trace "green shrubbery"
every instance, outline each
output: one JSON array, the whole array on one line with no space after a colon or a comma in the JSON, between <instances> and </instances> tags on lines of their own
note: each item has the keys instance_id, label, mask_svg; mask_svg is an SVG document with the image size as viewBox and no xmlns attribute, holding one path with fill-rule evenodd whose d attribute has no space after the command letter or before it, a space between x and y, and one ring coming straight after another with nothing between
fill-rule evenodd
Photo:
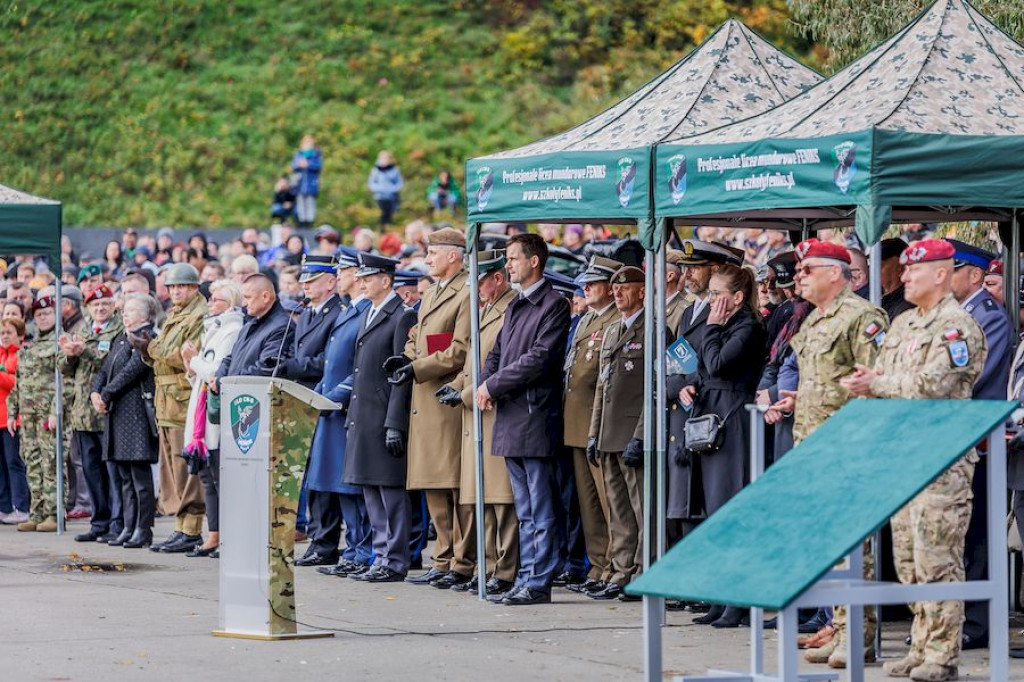
<instances>
[{"instance_id":1,"label":"green shrubbery","mask_svg":"<svg viewBox=\"0 0 1024 682\"><path fill-rule=\"evenodd\" d=\"M425 189L435 169L450 167L461 180L465 158L531 141L590 117L676 60L731 15L738 16L769 39L798 53L807 49L788 24L784 0L683 2L602 0L382 1L306 2L164 0L0 2L3 110L0 128L4 148L3 183L64 201L67 225L264 226L274 179L286 168L303 132L315 133L326 158L319 220L343 226L372 221L377 213L364 184L377 150L392 149L407 180L402 218L423 213Z\"/></svg>"}]
</instances>

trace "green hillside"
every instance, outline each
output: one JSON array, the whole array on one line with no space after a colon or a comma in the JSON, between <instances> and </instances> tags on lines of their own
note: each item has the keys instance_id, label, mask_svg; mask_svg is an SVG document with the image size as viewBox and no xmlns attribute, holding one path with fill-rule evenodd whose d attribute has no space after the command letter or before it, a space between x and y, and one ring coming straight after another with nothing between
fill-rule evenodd
<instances>
[{"instance_id":1,"label":"green hillside","mask_svg":"<svg viewBox=\"0 0 1024 682\"><path fill-rule=\"evenodd\" d=\"M3 172L0 182L65 201L66 225L260 226L266 224L273 181L285 170L300 137L306 130L316 135L325 157L319 220L345 227L374 220L376 213L364 184L378 149L394 150L407 181L401 220L423 213L425 187L436 168L451 167L460 179L465 158L524 143L595 114L678 58L729 16L738 16L771 40L800 54L807 50L788 23L784 0L680 2L604 0L496 0L492 2L387 0L202 2L195 0L19 3L0 1L2 118Z\"/></svg>"}]
</instances>

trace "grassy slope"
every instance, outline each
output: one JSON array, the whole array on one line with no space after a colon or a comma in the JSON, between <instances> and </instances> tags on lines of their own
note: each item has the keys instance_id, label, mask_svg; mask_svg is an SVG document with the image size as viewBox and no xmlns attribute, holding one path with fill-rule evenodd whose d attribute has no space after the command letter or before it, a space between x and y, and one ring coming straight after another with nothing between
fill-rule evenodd
<instances>
[{"instance_id":1,"label":"grassy slope","mask_svg":"<svg viewBox=\"0 0 1024 682\"><path fill-rule=\"evenodd\" d=\"M4 162L2 183L63 200L68 225L264 225L273 181L286 167L303 131L316 134L325 156L320 220L343 226L373 220L376 213L365 187L366 175L379 148L392 148L408 181L403 218L421 212L423 194L433 170L447 165L458 172L467 157L525 142L591 115L609 103L609 94L590 86L554 86L513 76L500 50L503 31L486 24L481 3L408 0L273 3L266 0L203 3L195 0L19 3L0 0L3 111L0 126ZM673 55L661 55L661 64L641 65L610 90L639 85Z\"/></svg>"}]
</instances>

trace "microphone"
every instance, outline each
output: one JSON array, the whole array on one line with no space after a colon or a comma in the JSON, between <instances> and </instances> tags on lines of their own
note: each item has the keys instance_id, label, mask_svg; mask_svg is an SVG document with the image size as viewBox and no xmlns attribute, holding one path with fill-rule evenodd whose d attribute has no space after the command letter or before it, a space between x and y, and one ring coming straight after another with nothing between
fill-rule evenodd
<instances>
[{"instance_id":1,"label":"microphone","mask_svg":"<svg viewBox=\"0 0 1024 682\"><path fill-rule=\"evenodd\" d=\"M288 338L288 334L292 325L293 319L293 315L289 314L285 332L278 350L275 365L270 378L277 378L277 376L281 362L284 345ZM311 299L307 296L300 300L298 304L300 309L304 309L311 303Z\"/></svg>"}]
</instances>

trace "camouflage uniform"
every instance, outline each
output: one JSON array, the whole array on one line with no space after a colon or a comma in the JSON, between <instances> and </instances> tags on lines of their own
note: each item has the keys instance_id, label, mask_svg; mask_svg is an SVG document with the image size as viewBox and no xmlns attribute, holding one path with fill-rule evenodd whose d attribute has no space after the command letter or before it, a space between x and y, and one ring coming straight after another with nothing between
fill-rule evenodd
<instances>
[{"instance_id":1,"label":"camouflage uniform","mask_svg":"<svg viewBox=\"0 0 1024 682\"><path fill-rule=\"evenodd\" d=\"M799 369L799 381L793 431L795 442L800 443L854 396L839 383L840 379L853 373L856 363L873 367L889 326L885 312L844 287L832 302L824 309L817 308L811 312L791 341ZM845 655L844 644L847 617L845 605L836 605L832 622L838 633L832 643L820 652L816 658L827 660L835 651L840 659ZM874 607L864 609L865 622L864 635L865 647L873 652L877 621ZM875 570L871 539L863 544L863 574L865 579L873 581Z\"/></svg>"},{"instance_id":2,"label":"camouflage uniform","mask_svg":"<svg viewBox=\"0 0 1024 682\"><path fill-rule=\"evenodd\" d=\"M90 329L84 338L86 345L81 355L69 357L61 350L57 356L57 365L64 377L65 411L67 415L64 424L66 430L79 431L102 432L105 426L105 417L96 412L91 403L91 386L111 346L112 341L125 330L119 316L115 314L109 321L105 329L97 334Z\"/></svg>"},{"instance_id":3,"label":"camouflage uniform","mask_svg":"<svg viewBox=\"0 0 1024 682\"><path fill-rule=\"evenodd\" d=\"M65 504L67 510L72 510L77 506L88 505L89 499L85 491L79 488L80 483L84 487L84 476L80 473L82 467L81 456L73 446L73 437L72 416L75 399L75 385L73 379L62 370L62 423L63 453L65 472L65 479L69 484L65 489ZM84 336L88 333L88 324L84 316L84 308L62 323L62 335L71 336L75 335ZM56 420L55 402L51 411L51 417Z\"/></svg>"},{"instance_id":4,"label":"camouflage uniform","mask_svg":"<svg viewBox=\"0 0 1024 682\"><path fill-rule=\"evenodd\" d=\"M923 399L971 399L974 384L983 369L988 348L983 333L969 313L963 310L951 294L947 294L936 306L927 312L917 309L898 316L884 342L875 368L882 372L871 384L871 393L882 398ZM971 483L978 456L972 449L892 517L894 561L900 581L906 584L963 581L965 537L972 509ZM964 617L963 601L913 602L912 642L908 660L954 668L958 665Z\"/></svg>"},{"instance_id":5,"label":"camouflage uniform","mask_svg":"<svg viewBox=\"0 0 1024 682\"><path fill-rule=\"evenodd\" d=\"M173 306L169 311L159 336L149 343L147 362L153 367L155 388L155 410L159 434L160 488L159 502L164 514L176 514L176 530L191 536L200 535L205 511L205 504L201 484L197 476L190 476L181 454L184 446L184 429L191 387L187 379L180 352L185 342L191 340L198 348L201 344L202 322L209 309L199 292L181 306Z\"/></svg>"},{"instance_id":6,"label":"camouflage uniform","mask_svg":"<svg viewBox=\"0 0 1024 682\"><path fill-rule=\"evenodd\" d=\"M7 399L8 415L12 418L20 414L21 455L26 465L28 482L32 499L29 519L37 524L47 520L56 521L56 444L54 433L44 428L44 422L51 417L56 397L55 379L56 357L57 352L52 330L38 333L35 341L26 344L19 352L16 382Z\"/></svg>"}]
</instances>

